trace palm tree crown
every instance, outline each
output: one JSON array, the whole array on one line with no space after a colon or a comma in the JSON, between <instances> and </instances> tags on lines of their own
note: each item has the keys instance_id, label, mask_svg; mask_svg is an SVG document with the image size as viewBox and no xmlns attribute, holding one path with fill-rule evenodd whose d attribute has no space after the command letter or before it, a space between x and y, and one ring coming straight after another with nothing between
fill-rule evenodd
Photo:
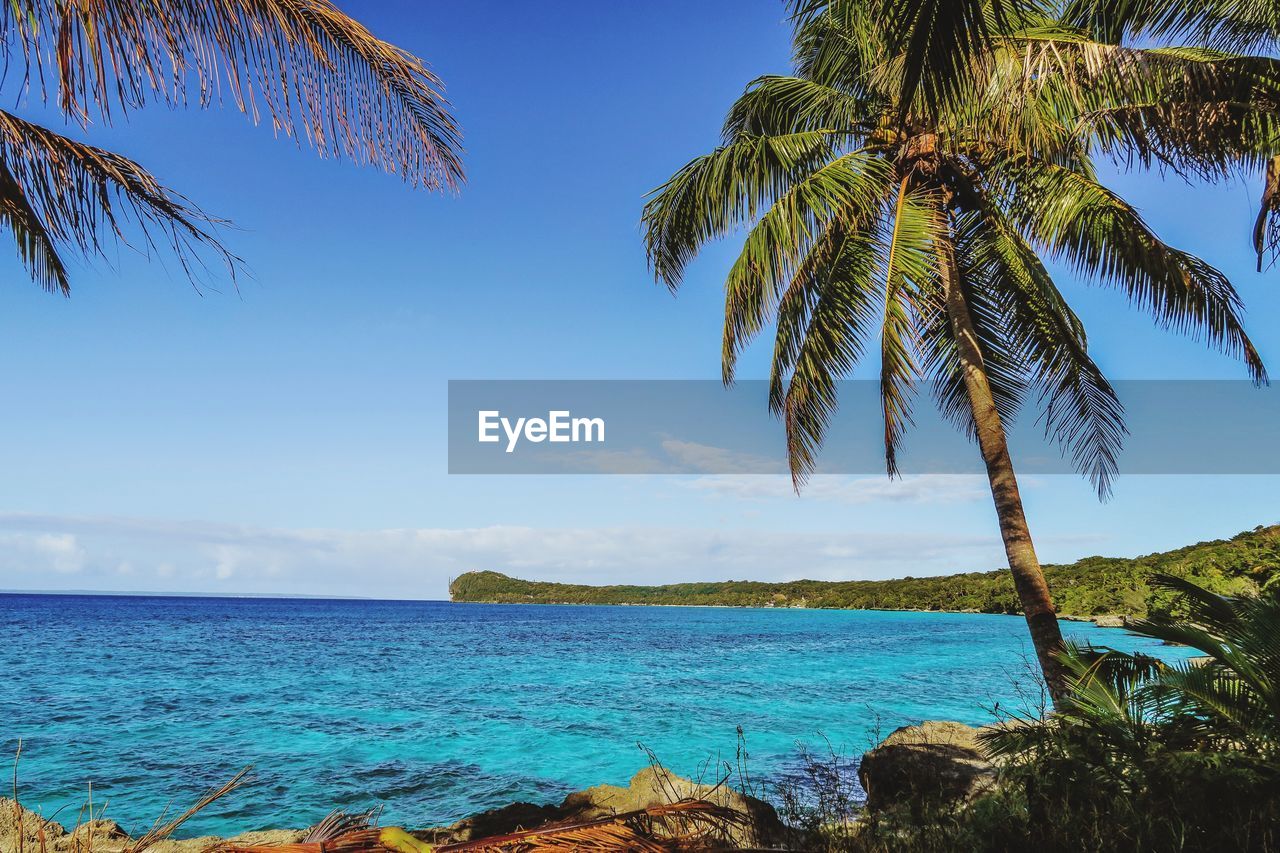
<instances>
[{"instance_id":1,"label":"palm tree crown","mask_svg":"<svg viewBox=\"0 0 1280 853\"><path fill-rule=\"evenodd\" d=\"M687 264L705 243L748 225L743 249L727 275L722 360L724 380L732 381L737 355L765 327L774 328L770 407L785 423L792 476L798 489L814 468L815 456L837 404L837 382L877 348L887 469L896 474L898 448L911 422L915 390L927 382L942 413L977 440L988 473L1005 548L1038 655L1056 699L1064 695L1066 677L1058 658L1062 640L1047 586L1033 548L1004 431L1030 397L1042 406L1045 429L1104 496L1109 492L1125 431L1121 402L1088 351L1085 333L1045 263L1062 262L1083 280L1118 288L1165 327L1200 337L1244 362L1255 381L1266 381L1263 363L1240 323L1241 303L1229 280L1207 263L1160 240L1134 208L1098 180L1093 159L1099 153L1209 173L1271 156L1267 106L1280 81L1269 61L1199 47L1140 49L1100 40L1083 10L1070 22L1052 1L1022 0L795 0L795 74L757 78L729 110L722 147L689 163L652 194L642 216L649 255L658 279L676 289ZM1216 115L1216 132L1197 135L1198 121Z\"/></svg>"},{"instance_id":2,"label":"palm tree crown","mask_svg":"<svg viewBox=\"0 0 1280 853\"><path fill-rule=\"evenodd\" d=\"M815 450L836 404L834 380L851 371L874 343L879 346L888 469L910 418L910 388L930 379L943 412L969 428L953 330L946 321L938 254L940 245L953 252L1001 415L1008 421L1030 393L1043 396L1050 431L1105 493L1124 433L1121 405L1087 350L1085 333L1044 264L1045 259L1067 261L1082 279L1120 288L1165 326L1204 337L1245 361L1254 379L1264 379L1264 366L1242 327L1240 301L1230 282L1216 269L1160 240L1131 206L1097 180L1092 154L1100 141L1134 143L1137 136L1118 128L1104 141L1096 130L1105 109L1113 116L1151 92L1171 91L1181 78L1219 73L1221 63L1191 51L1146 51L1098 43L1044 13L1026 10L1010 19L949 101L901 100L905 63L887 49L886 21L876 17L877 3L835 2L801 10L797 24L795 76L758 78L730 110L721 148L688 164L651 196L644 215L647 244L656 274L674 288L701 245L744 224L753 225L726 282L723 371L729 381L738 352L772 320L776 321L771 404L787 425L793 474L800 480L812 469Z\"/></svg>"}]
</instances>

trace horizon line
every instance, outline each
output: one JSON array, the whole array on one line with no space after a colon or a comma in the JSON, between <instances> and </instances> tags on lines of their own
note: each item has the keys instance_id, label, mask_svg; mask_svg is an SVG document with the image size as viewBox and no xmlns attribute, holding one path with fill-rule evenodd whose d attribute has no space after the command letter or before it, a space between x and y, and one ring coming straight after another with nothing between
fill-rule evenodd
<instances>
[{"instance_id":1,"label":"horizon line","mask_svg":"<svg viewBox=\"0 0 1280 853\"><path fill-rule=\"evenodd\" d=\"M450 599L418 598L383 598L367 596L294 593L211 592L185 591L172 592L135 590L123 591L83 589L65 590L35 589L0 589L0 595L80 596L93 597L183 598L204 598L302 600L357 601L369 602L390 601L412 601L452 603Z\"/></svg>"}]
</instances>

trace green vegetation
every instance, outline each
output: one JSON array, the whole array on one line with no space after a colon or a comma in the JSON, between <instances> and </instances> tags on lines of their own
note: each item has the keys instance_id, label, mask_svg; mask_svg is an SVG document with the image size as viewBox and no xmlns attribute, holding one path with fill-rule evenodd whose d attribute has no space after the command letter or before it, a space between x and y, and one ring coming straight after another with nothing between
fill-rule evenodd
<instances>
[{"instance_id":1,"label":"green vegetation","mask_svg":"<svg viewBox=\"0 0 1280 853\"><path fill-rule=\"evenodd\" d=\"M494 571L464 573L450 584L451 598L458 602L647 605L683 605L965 611L992 613L1021 613L1010 573L1001 571L879 581L830 582L806 580L775 583L748 581L733 581L647 586L622 585L590 586L519 580ZM1140 616L1172 610L1176 596L1151 582L1158 572L1188 579L1216 593L1239 594L1263 589L1280 573L1280 526L1270 526L1239 534L1231 539L1200 543L1172 551L1132 559L1089 557L1071 564L1046 566L1046 573L1062 613L1083 617L1118 614Z\"/></svg>"},{"instance_id":2,"label":"green vegetation","mask_svg":"<svg viewBox=\"0 0 1280 853\"><path fill-rule=\"evenodd\" d=\"M978 735L989 754L999 762L995 787L975 800L924 814L885 814L867 824L865 832L811 847L830 850L873 851L961 850L970 851L1273 851L1280 848L1280 684L1274 676L1280 669L1280 585L1256 595L1220 596L1179 578L1159 576L1153 584L1177 598L1183 618L1157 617L1134 624L1133 630L1156 639L1185 644L1204 654L1202 659L1172 665L1147 656L1086 647L1068 647L1060 657L1069 673L1069 690L1052 718L1013 718Z\"/></svg>"}]
</instances>

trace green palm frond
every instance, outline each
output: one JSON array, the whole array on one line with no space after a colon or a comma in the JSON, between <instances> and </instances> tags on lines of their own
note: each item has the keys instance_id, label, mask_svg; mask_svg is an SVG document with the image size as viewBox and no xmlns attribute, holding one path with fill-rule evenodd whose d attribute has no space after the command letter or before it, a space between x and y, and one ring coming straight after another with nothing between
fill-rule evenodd
<instances>
[{"instance_id":1,"label":"green palm frond","mask_svg":"<svg viewBox=\"0 0 1280 853\"><path fill-rule=\"evenodd\" d=\"M814 468L817 450L837 405L837 380L851 372L864 354L867 339L875 324L881 283L874 274L884 246L884 219L879 217L864 221L838 220L818 239L780 300L770 382L770 409L784 420L789 464L794 485L798 488Z\"/></svg>"},{"instance_id":2,"label":"green palm frond","mask_svg":"<svg viewBox=\"0 0 1280 853\"><path fill-rule=\"evenodd\" d=\"M763 326L815 240L837 215L864 222L876 214L884 198L890 171L886 162L863 151L855 151L829 161L792 184L768 209L750 231L726 281L726 300L722 366L724 381L731 382L738 353Z\"/></svg>"},{"instance_id":3,"label":"green palm frond","mask_svg":"<svg viewBox=\"0 0 1280 853\"><path fill-rule=\"evenodd\" d=\"M1025 367L1026 387L1035 390L1042 408L1041 419L1047 436L1070 454L1076 468L1091 480L1102 498L1107 496L1117 471L1117 462L1126 434L1123 407L1110 383L1090 356L1083 324L1071 309L1036 253L999 208L987 203L977 188L972 189L976 210L973 242L975 259L973 275L988 283L987 289L1000 295L1002 302L1002 333L1018 354L1017 363Z\"/></svg>"},{"instance_id":4,"label":"green palm frond","mask_svg":"<svg viewBox=\"0 0 1280 853\"><path fill-rule=\"evenodd\" d=\"M894 204L884 265L883 310L880 334L881 349L880 394L884 427L884 441L887 473L891 476L898 475L897 451L907 428L912 425L911 402L914 386L922 375L919 360L920 343L917 337L920 324L917 315L923 294L938 290L935 245L936 237L942 230L939 200L928 191L909 191L909 178L902 178Z\"/></svg>"},{"instance_id":5,"label":"green palm frond","mask_svg":"<svg viewBox=\"0 0 1280 853\"><path fill-rule=\"evenodd\" d=\"M1151 231L1137 212L1117 195L1089 177L1052 164L1007 162L987 171L986 177L1001 195L1020 230L1043 249L1072 263L1080 274L1123 289L1135 305L1150 312L1166 328L1204 338L1224 352L1242 359L1255 382L1266 382L1266 372L1259 354L1244 330L1240 316L1243 305L1227 277L1196 257L1167 245Z\"/></svg>"},{"instance_id":6,"label":"green palm frond","mask_svg":"<svg viewBox=\"0 0 1280 853\"><path fill-rule=\"evenodd\" d=\"M882 99L868 96L857 96L835 87L800 77L764 76L754 80L732 106L725 121L723 134L727 144L742 136L773 135L844 128L871 134L875 129L878 109L882 107Z\"/></svg>"},{"instance_id":7,"label":"green palm frond","mask_svg":"<svg viewBox=\"0 0 1280 853\"><path fill-rule=\"evenodd\" d=\"M643 213L645 240L650 261L657 277L674 289L678 286L686 266L706 242L726 235L736 227L751 221L790 189L792 183L812 173L831 157L840 139L849 135L829 129L777 135L741 135L730 144L691 162L651 194Z\"/></svg>"},{"instance_id":8,"label":"green palm frond","mask_svg":"<svg viewBox=\"0 0 1280 853\"><path fill-rule=\"evenodd\" d=\"M858 62L864 70L892 62L896 70L892 95L902 116L915 112L938 114L972 93L972 80L987 61L1001 34L1047 18L1047 8L1034 0L830 0L792 0L792 12L801 33L820 31L824 26L855 37L868 31L867 21L874 21L875 40L871 43L879 54L878 63ZM801 56L817 58L811 48ZM801 65L803 71L818 67Z\"/></svg>"},{"instance_id":9,"label":"green palm frond","mask_svg":"<svg viewBox=\"0 0 1280 853\"><path fill-rule=\"evenodd\" d=\"M1096 36L1116 43L1143 38L1169 38L1190 39L1217 49L1237 51L1267 49L1274 46L1280 29L1280 12L1267 0L1201 0L1192 4L1181 0L1070 0L1064 11L1064 19L1091 30Z\"/></svg>"}]
</instances>

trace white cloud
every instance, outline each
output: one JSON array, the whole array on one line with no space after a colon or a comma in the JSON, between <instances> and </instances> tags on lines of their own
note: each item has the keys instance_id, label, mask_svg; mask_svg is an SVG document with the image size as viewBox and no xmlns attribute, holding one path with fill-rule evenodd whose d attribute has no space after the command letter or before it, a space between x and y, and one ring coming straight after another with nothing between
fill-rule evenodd
<instances>
[{"instance_id":1,"label":"white cloud","mask_svg":"<svg viewBox=\"0 0 1280 853\"><path fill-rule=\"evenodd\" d=\"M0 564L10 571L29 570L42 570L63 575L73 575L81 572L85 565L86 555L76 536L65 532L20 531L0 534Z\"/></svg>"},{"instance_id":2,"label":"white cloud","mask_svg":"<svg viewBox=\"0 0 1280 853\"><path fill-rule=\"evenodd\" d=\"M986 480L983 476L931 474L908 476L893 480L885 476L857 477L838 475L820 475L810 478L798 495L800 500L858 504L893 502L926 503L956 503L990 499ZM687 482L688 487L721 497L747 500L798 499L791 481L787 476L754 476L716 475L696 478Z\"/></svg>"},{"instance_id":3,"label":"white cloud","mask_svg":"<svg viewBox=\"0 0 1280 853\"><path fill-rule=\"evenodd\" d=\"M507 526L362 530L257 528L237 525L148 519L0 513L0 569L4 587L32 589L80 589L234 592L444 598L449 578L470 570L489 569L537 579L593 583L659 583L705 579L846 579L916 575L998 567L1001 553L996 536L942 535L906 537L894 534L840 530L832 532L657 527L543 528Z\"/></svg>"},{"instance_id":4,"label":"white cloud","mask_svg":"<svg viewBox=\"0 0 1280 853\"><path fill-rule=\"evenodd\" d=\"M665 438L654 448L631 448L619 450L599 449L577 450L557 456L557 463L570 471L606 474L708 474L741 475L784 474L787 466L783 460L714 446L670 438Z\"/></svg>"},{"instance_id":5,"label":"white cloud","mask_svg":"<svg viewBox=\"0 0 1280 853\"><path fill-rule=\"evenodd\" d=\"M785 474L786 468L783 460L734 451L708 445L673 439L669 439L660 443L664 451L683 466L683 470L697 472L746 475Z\"/></svg>"}]
</instances>

